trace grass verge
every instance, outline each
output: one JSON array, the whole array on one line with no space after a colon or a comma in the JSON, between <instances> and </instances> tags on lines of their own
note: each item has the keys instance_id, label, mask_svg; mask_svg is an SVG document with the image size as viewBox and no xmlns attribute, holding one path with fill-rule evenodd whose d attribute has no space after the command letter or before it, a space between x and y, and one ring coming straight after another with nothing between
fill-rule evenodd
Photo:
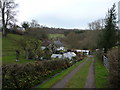
<instances>
[{"instance_id":1,"label":"grass verge","mask_svg":"<svg viewBox=\"0 0 120 90\"><path fill-rule=\"evenodd\" d=\"M83 63L86 58L85 59L76 63L67 69L62 72L56 76L52 78L46 82L36 87L37 88L50 88L51 87L65 76L69 73L75 68L78 66L79 66L80 63L81 65L82 61Z\"/></svg>"},{"instance_id":2,"label":"grass verge","mask_svg":"<svg viewBox=\"0 0 120 90\"><path fill-rule=\"evenodd\" d=\"M92 61L92 58L88 58L88 61L84 64L85 65L81 67L78 71L70 80L66 85L65 88L84 88L86 80L88 73L90 65Z\"/></svg>"},{"instance_id":3,"label":"grass verge","mask_svg":"<svg viewBox=\"0 0 120 90\"><path fill-rule=\"evenodd\" d=\"M96 88L106 88L108 83L107 76L108 78L108 71L107 70L100 61L99 62L96 56L95 58L95 80Z\"/></svg>"}]
</instances>

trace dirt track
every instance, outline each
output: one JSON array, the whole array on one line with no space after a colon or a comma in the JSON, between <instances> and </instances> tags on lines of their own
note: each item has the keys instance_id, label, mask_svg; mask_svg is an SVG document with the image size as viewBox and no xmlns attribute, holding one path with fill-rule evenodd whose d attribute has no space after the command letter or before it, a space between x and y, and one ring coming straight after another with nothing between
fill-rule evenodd
<instances>
[{"instance_id":1,"label":"dirt track","mask_svg":"<svg viewBox=\"0 0 120 90\"><path fill-rule=\"evenodd\" d=\"M67 75L61 80L59 82L52 86L52 88L64 88L64 87L68 81L72 78L73 74L74 76L78 70L85 64L88 59L87 57L86 60L82 63L80 65Z\"/></svg>"},{"instance_id":2,"label":"dirt track","mask_svg":"<svg viewBox=\"0 0 120 90\"><path fill-rule=\"evenodd\" d=\"M85 85L84 89L85 88L95 88L94 75L94 57L92 60L91 66L90 64L88 75L87 78Z\"/></svg>"},{"instance_id":3,"label":"dirt track","mask_svg":"<svg viewBox=\"0 0 120 90\"><path fill-rule=\"evenodd\" d=\"M65 88L63 87L67 84L65 83L69 83L67 82L73 77L71 76L75 75L78 70L85 64L89 57L94 57L92 56L88 56L88 58L86 58L86 60L77 67L71 72L58 82L54 85L53 84L52 88ZM85 88L95 88L94 75L94 58L92 58L92 62L89 68L88 76L86 77L86 81L84 89Z\"/></svg>"}]
</instances>

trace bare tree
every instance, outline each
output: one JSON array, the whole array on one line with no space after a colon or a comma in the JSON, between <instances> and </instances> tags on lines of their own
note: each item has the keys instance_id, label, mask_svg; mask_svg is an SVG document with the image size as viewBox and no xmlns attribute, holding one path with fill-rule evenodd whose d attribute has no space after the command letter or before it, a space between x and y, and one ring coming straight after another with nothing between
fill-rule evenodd
<instances>
[{"instance_id":1,"label":"bare tree","mask_svg":"<svg viewBox=\"0 0 120 90\"><path fill-rule=\"evenodd\" d=\"M36 28L40 27L40 26L36 20L32 20L31 24L30 22L30 27L32 28Z\"/></svg>"},{"instance_id":2,"label":"bare tree","mask_svg":"<svg viewBox=\"0 0 120 90\"><path fill-rule=\"evenodd\" d=\"M17 20L13 17L17 14L16 13L14 10L18 5L19 4L15 4L14 0L0 0L0 10L2 22L2 35L5 36L7 35L7 27L9 23L12 23L16 21Z\"/></svg>"},{"instance_id":3,"label":"bare tree","mask_svg":"<svg viewBox=\"0 0 120 90\"><path fill-rule=\"evenodd\" d=\"M90 30L100 30L104 28L105 24L105 20L104 19L100 19L95 21L94 21L88 24Z\"/></svg>"}]
</instances>

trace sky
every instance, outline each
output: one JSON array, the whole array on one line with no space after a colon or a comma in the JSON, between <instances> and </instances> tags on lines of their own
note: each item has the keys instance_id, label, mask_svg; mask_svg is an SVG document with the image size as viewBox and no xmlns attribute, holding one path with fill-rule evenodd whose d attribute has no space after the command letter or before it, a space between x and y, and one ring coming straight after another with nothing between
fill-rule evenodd
<instances>
[{"instance_id":1,"label":"sky","mask_svg":"<svg viewBox=\"0 0 120 90\"><path fill-rule=\"evenodd\" d=\"M15 2L19 5L17 9L18 10L17 17L18 22L16 23L20 25L23 21L26 21L31 22L31 20L36 20L40 25L44 25L44 26L60 28L73 29L87 29L88 27L88 23L89 23L96 20L100 19L104 19L106 15L109 8L111 8L114 3L115 3L117 7L117 5L118 1L120 1L120 0L19 0L15 0Z\"/></svg>"}]
</instances>

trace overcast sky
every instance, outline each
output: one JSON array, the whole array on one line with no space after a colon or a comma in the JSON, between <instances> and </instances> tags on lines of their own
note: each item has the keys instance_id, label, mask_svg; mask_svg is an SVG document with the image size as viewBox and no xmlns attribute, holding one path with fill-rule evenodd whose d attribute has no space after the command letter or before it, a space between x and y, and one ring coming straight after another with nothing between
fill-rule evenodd
<instances>
[{"instance_id":1,"label":"overcast sky","mask_svg":"<svg viewBox=\"0 0 120 90\"><path fill-rule=\"evenodd\" d=\"M88 28L88 23L98 19L103 19L105 17L109 7L110 9L115 2L117 5L117 2L120 1L120 0L16 0L14 1L19 4L18 11L19 11L17 17L18 21L18 25L19 24L24 21L29 21L29 22L33 19L37 20L38 21L40 25L45 25L50 27L69 28L74 28L83 29Z\"/></svg>"}]
</instances>

